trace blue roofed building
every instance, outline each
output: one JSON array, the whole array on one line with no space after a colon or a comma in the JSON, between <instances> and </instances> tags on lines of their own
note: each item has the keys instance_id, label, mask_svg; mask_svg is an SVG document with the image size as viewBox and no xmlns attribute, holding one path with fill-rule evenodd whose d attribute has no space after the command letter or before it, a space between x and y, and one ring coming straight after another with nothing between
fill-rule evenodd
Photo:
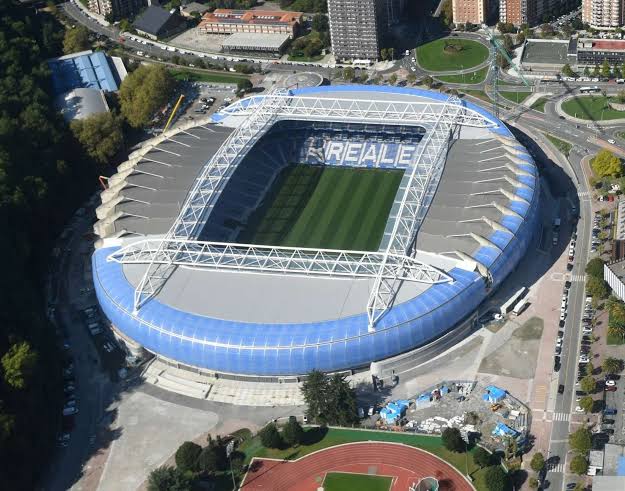
<instances>
[{"instance_id":1,"label":"blue roofed building","mask_svg":"<svg viewBox=\"0 0 625 491\"><path fill-rule=\"evenodd\" d=\"M92 114L109 111L104 93L117 91L126 73L124 66L120 59L108 57L105 53L88 50L48 60L51 73L53 91L57 107L67 119L85 118Z\"/></svg>"}]
</instances>

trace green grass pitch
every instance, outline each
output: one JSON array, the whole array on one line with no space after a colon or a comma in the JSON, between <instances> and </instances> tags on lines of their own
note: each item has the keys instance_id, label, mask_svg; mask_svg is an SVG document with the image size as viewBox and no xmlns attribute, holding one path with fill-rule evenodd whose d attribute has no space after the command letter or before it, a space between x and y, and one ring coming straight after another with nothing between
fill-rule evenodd
<instances>
[{"instance_id":1,"label":"green grass pitch","mask_svg":"<svg viewBox=\"0 0 625 491\"><path fill-rule=\"evenodd\" d=\"M283 170L272 187L260 208L253 213L246 227L239 236L238 241L245 243L299 247L374 251L378 249L393 202L403 175L403 171L395 170L303 165L292 165Z\"/></svg>"},{"instance_id":2,"label":"green grass pitch","mask_svg":"<svg viewBox=\"0 0 625 491\"><path fill-rule=\"evenodd\" d=\"M323 485L324 491L344 491L348 490L369 491L389 491L392 483L392 478L387 476L379 476L362 474L336 473L332 472L327 474L324 480Z\"/></svg>"}]
</instances>

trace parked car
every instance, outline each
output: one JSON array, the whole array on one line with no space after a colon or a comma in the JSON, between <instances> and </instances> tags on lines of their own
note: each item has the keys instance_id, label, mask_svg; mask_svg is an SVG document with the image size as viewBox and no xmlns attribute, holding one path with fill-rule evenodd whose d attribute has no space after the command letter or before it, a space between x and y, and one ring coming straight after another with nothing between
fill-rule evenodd
<instances>
[{"instance_id":1,"label":"parked car","mask_svg":"<svg viewBox=\"0 0 625 491\"><path fill-rule=\"evenodd\" d=\"M605 391L608 391L613 392L617 390L617 387L613 386L606 386L605 389Z\"/></svg>"},{"instance_id":2,"label":"parked car","mask_svg":"<svg viewBox=\"0 0 625 491\"><path fill-rule=\"evenodd\" d=\"M614 380L608 379L606 376L605 385L608 386L616 386L616 384Z\"/></svg>"},{"instance_id":3,"label":"parked car","mask_svg":"<svg viewBox=\"0 0 625 491\"><path fill-rule=\"evenodd\" d=\"M558 392L559 394L563 394L564 392L565 386L561 384L560 384L558 388Z\"/></svg>"}]
</instances>

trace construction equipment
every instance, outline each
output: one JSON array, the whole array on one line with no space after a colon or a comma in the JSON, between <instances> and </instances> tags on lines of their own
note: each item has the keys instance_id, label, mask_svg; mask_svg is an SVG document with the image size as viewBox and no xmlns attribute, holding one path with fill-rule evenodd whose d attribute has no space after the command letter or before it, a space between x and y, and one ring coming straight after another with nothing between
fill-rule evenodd
<instances>
[{"instance_id":1,"label":"construction equipment","mask_svg":"<svg viewBox=\"0 0 625 491\"><path fill-rule=\"evenodd\" d=\"M499 119L499 94L498 83L500 66L499 68L497 53L501 54L507 61L514 68L525 85L525 86L530 87L531 85L523 75L521 69L512 60L506 49L501 44L498 39L493 36L489 31L487 31L491 47L491 53L492 59L491 64L491 68L493 72L492 94L493 106L493 114Z\"/></svg>"},{"instance_id":2,"label":"construction equipment","mask_svg":"<svg viewBox=\"0 0 625 491\"><path fill-rule=\"evenodd\" d=\"M184 99L184 94L181 94L176 104L173 109L169 118L163 130L164 133L168 128L172 120L180 105Z\"/></svg>"}]
</instances>

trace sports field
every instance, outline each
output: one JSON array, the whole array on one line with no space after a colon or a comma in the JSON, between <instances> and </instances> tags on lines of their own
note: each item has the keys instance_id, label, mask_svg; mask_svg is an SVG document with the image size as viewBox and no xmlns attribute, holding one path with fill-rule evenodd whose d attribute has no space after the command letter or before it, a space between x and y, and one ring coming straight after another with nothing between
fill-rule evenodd
<instances>
[{"instance_id":1,"label":"sports field","mask_svg":"<svg viewBox=\"0 0 625 491\"><path fill-rule=\"evenodd\" d=\"M323 482L323 487L324 491L344 491L348 490L369 491L388 491L392 483L392 477L361 474L343 473L333 472L327 474Z\"/></svg>"},{"instance_id":2,"label":"sports field","mask_svg":"<svg viewBox=\"0 0 625 491\"><path fill-rule=\"evenodd\" d=\"M327 166L293 165L286 168L278 177L261 207L251 216L246 229L241 232L238 241L247 243L301 247L374 251L378 249L393 202L404 171L394 170L349 168Z\"/></svg>"}]
</instances>

